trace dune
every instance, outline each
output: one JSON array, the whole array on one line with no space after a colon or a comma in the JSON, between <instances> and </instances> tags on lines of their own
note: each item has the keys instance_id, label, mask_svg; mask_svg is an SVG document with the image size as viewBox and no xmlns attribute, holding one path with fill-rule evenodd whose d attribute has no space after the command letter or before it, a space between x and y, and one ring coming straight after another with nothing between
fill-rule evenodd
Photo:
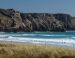
<instances>
[{"instance_id":1,"label":"dune","mask_svg":"<svg viewBox=\"0 0 75 58\"><path fill-rule=\"evenodd\" d=\"M54 46L40 45L29 44L17 43L9 43L11 42L7 43L6 42L4 43L0 43L0 58L75 58L75 49L74 48L70 48L60 47Z\"/></svg>"}]
</instances>

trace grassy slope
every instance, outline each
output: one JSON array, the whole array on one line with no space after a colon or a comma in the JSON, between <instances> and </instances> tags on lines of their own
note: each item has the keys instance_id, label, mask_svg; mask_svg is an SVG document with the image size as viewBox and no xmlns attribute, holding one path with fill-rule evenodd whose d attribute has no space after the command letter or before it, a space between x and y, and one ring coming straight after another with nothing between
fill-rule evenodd
<instances>
[{"instance_id":1,"label":"grassy slope","mask_svg":"<svg viewBox=\"0 0 75 58\"><path fill-rule=\"evenodd\" d=\"M34 45L24 44L26 45L22 44L13 44L15 45L9 44L0 44L0 58L75 58L75 50L71 49L63 48L59 47L45 46L38 45Z\"/></svg>"}]
</instances>

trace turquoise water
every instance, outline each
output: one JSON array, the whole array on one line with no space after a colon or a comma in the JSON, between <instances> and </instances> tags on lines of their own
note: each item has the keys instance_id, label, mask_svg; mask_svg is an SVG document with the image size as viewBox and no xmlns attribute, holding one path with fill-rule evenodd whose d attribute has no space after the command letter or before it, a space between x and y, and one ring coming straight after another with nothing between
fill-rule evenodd
<instances>
[{"instance_id":1,"label":"turquoise water","mask_svg":"<svg viewBox=\"0 0 75 58\"><path fill-rule=\"evenodd\" d=\"M35 44L39 44L52 45L57 45L64 46L75 47L75 32L20 32L16 33L10 32L11 33L5 32L0 32L0 41L8 41L21 42L31 43Z\"/></svg>"}]
</instances>

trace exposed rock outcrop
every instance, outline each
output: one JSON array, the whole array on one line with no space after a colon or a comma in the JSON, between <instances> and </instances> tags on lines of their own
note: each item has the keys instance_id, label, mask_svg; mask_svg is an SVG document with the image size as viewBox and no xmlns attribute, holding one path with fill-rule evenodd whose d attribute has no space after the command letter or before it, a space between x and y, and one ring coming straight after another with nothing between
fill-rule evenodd
<instances>
[{"instance_id":1,"label":"exposed rock outcrop","mask_svg":"<svg viewBox=\"0 0 75 58\"><path fill-rule=\"evenodd\" d=\"M70 15L66 14L56 14L42 13L21 13L18 11L13 10L15 9L0 9L0 31L13 32L25 31L25 32L40 31L57 31L55 32L61 31L59 32L68 30L72 29L72 24L71 19L72 17Z\"/></svg>"}]
</instances>

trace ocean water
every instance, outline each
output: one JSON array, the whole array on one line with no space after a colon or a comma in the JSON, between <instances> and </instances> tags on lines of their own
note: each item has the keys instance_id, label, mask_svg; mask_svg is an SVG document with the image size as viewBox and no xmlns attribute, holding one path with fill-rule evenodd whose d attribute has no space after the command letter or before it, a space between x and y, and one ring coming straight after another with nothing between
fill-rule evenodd
<instances>
[{"instance_id":1,"label":"ocean water","mask_svg":"<svg viewBox=\"0 0 75 58\"><path fill-rule=\"evenodd\" d=\"M11 32L0 32L0 41L9 41L20 42L24 42L29 43L38 44L51 45L63 46L70 47L75 47L75 32L19 32L15 33Z\"/></svg>"}]
</instances>

